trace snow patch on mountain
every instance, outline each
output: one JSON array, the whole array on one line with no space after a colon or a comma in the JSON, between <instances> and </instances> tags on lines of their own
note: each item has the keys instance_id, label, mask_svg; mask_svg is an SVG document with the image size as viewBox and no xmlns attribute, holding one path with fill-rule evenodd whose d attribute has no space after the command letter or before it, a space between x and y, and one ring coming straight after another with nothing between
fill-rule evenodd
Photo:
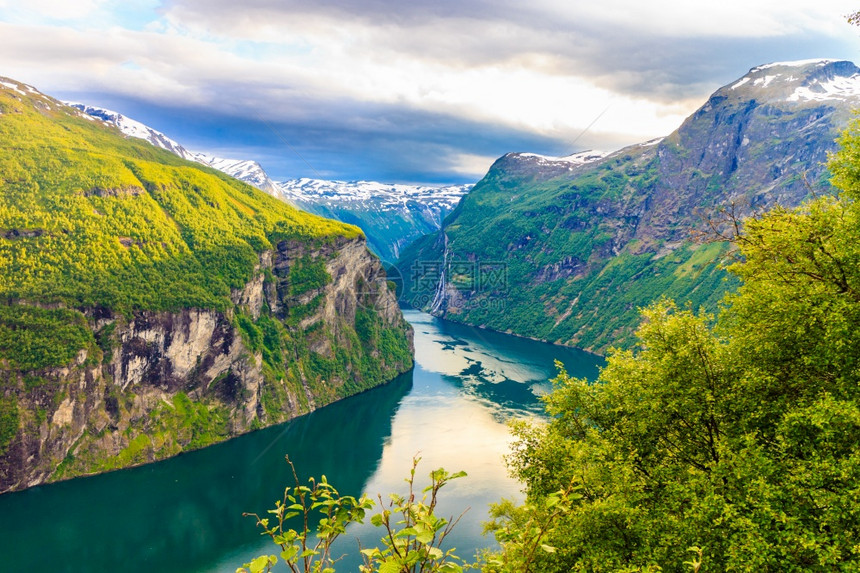
<instances>
[{"instance_id":1,"label":"snow patch on mountain","mask_svg":"<svg viewBox=\"0 0 860 573\"><path fill-rule=\"evenodd\" d=\"M746 77L741 78L738 82L731 86L731 89L734 90L742 86L752 80L749 76L744 76Z\"/></svg>"},{"instance_id":2,"label":"snow patch on mountain","mask_svg":"<svg viewBox=\"0 0 860 573\"><path fill-rule=\"evenodd\" d=\"M517 153L513 155L523 158L530 158L535 160L540 164L550 164L567 163L571 164L571 168L598 160L606 157L608 153L600 151L587 150L589 151L578 152L567 156L561 157L547 156L534 153Z\"/></svg>"},{"instance_id":3,"label":"snow patch on mountain","mask_svg":"<svg viewBox=\"0 0 860 573\"><path fill-rule=\"evenodd\" d=\"M813 80L810 84L798 87L788 98L789 101L823 101L831 99L848 99L860 96L860 74L855 74L849 77L839 76L823 81Z\"/></svg>"},{"instance_id":4,"label":"snow patch on mountain","mask_svg":"<svg viewBox=\"0 0 860 573\"><path fill-rule=\"evenodd\" d=\"M4 81L0 81L0 85L9 89L11 89L22 95L27 95L26 93L19 88L16 84L9 82Z\"/></svg>"},{"instance_id":5,"label":"snow patch on mountain","mask_svg":"<svg viewBox=\"0 0 860 573\"><path fill-rule=\"evenodd\" d=\"M387 184L369 181L358 181L350 182L303 178L277 183L278 187L285 199L300 203L312 203L332 205L336 203L358 203L373 202L378 210L401 207L411 203L422 203L426 205L437 205L448 210L453 209L459 201L473 186L472 184L442 186L395 184Z\"/></svg>"},{"instance_id":6,"label":"snow patch on mountain","mask_svg":"<svg viewBox=\"0 0 860 573\"><path fill-rule=\"evenodd\" d=\"M774 79L778 79L779 75L767 75L763 78L757 78L753 83L754 86L759 86L765 89Z\"/></svg>"}]
</instances>

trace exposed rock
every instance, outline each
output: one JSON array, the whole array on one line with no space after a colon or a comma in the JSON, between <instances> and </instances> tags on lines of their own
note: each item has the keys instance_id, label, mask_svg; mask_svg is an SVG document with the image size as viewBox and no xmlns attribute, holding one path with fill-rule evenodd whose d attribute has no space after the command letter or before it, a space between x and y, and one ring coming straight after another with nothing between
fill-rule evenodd
<instances>
[{"instance_id":1,"label":"exposed rock","mask_svg":"<svg viewBox=\"0 0 860 573\"><path fill-rule=\"evenodd\" d=\"M383 357L376 348L352 349L358 307L377 315L383 328L393 328L411 344L411 330L400 314L394 294L387 288L381 263L368 252L363 239L313 246L302 243L279 242L275 251L262 253L254 278L231 294L236 307L226 311L187 309L175 312L136 312L129 318L99 307L85 311L93 331L106 339L104 359L97 356L99 349L82 350L70 365L25 375L38 378L40 386L26 391L22 372L17 390L18 411L23 413L19 431L0 461L0 493L17 490L49 481L149 462L289 419L391 377L411 367L411 359ZM253 349L237 324L237 312L258 320L265 311L281 321L293 346L282 353L285 377L280 379L267 372L261 352ZM331 359L334 353L333 343L341 351L377 353L384 378L375 380L348 379L334 371L323 376L309 365L307 358L315 353ZM307 296L290 293L290 269L299 261L322 261L331 280L310 294L321 297L321 303L299 323L290 323L290 311L308 303ZM193 424L211 424L213 435L204 434ZM320 323L311 333L301 326ZM349 366L357 374L357 363Z\"/></svg>"}]
</instances>

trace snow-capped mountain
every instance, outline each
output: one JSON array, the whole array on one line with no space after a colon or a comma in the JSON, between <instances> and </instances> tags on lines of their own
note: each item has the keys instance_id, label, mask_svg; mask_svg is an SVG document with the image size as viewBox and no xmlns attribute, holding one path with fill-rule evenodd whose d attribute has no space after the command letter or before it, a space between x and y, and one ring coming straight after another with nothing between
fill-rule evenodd
<instances>
[{"instance_id":1,"label":"snow-capped mountain","mask_svg":"<svg viewBox=\"0 0 860 573\"><path fill-rule=\"evenodd\" d=\"M457 185L440 187L377 183L364 181L348 182L307 179L298 179L276 184L257 161L221 158L205 153L191 151L159 131L112 110L78 103L67 103L88 117L114 125L127 136L143 139L182 158L209 166L256 187L299 208L321 215L357 225L364 230L370 247L385 260L395 261L401 249L419 236L439 229L443 219L473 185Z\"/></svg>"},{"instance_id":2,"label":"snow-capped mountain","mask_svg":"<svg viewBox=\"0 0 860 573\"><path fill-rule=\"evenodd\" d=\"M780 97L790 102L821 102L830 100L855 101L860 94L860 70L852 62L821 59L789 62L778 62L755 67L739 80L731 85L727 90L745 96L751 93L767 91L771 98Z\"/></svg>"},{"instance_id":3,"label":"snow-capped mountain","mask_svg":"<svg viewBox=\"0 0 860 573\"><path fill-rule=\"evenodd\" d=\"M275 183L267 174L260 164L255 161L249 160L229 159L219 158L206 153L192 152L164 134L142 123L117 112L103 108L68 101L67 105L77 109L92 117L102 120L119 128L121 132L127 136L146 140L155 146L171 152L185 159L207 165L274 195L278 194Z\"/></svg>"},{"instance_id":4,"label":"snow-capped mountain","mask_svg":"<svg viewBox=\"0 0 860 573\"><path fill-rule=\"evenodd\" d=\"M302 178L278 183L282 199L311 212L357 225L364 230L371 248L384 260L393 261L398 258L402 249L418 237L438 230L445 216L452 211L462 197L472 188L472 184L441 186L386 184L368 181L346 182Z\"/></svg>"},{"instance_id":5,"label":"snow-capped mountain","mask_svg":"<svg viewBox=\"0 0 860 573\"><path fill-rule=\"evenodd\" d=\"M272 180L264 169L258 162L251 160L229 159L215 157L204 153L195 153L192 159L230 175L235 178L248 183L274 196L279 197L279 191L276 182Z\"/></svg>"},{"instance_id":6,"label":"snow-capped mountain","mask_svg":"<svg viewBox=\"0 0 860 573\"><path fill-rule=\"evenodd\" d=\"M77 109L92 117L98 118L119 128L122 133L128 136L146 140L155 146L171 152L187 160L195 160L194 154L172 139L162 133L117 112L103 108L72 102L66 102L69 106Z\"/></svg>"},{"instance_id":7,"label":"snow-capped mountain","mask_svg":"<svg viewBox=\"0 0 860 573\"><path fill-rule=\"evenodd\" d=\"M404 205L412 201L420 202L435 211L446 210L450 212L462 197L473 186L472 184L441 186L394 184L387 184L370 181L356 181L350 182L302 178L278 183L279 190L290 200L327 204L331 202L350 202L354 203L372 201L379 205L386 206Z\"/></svg>"}]
</instances>

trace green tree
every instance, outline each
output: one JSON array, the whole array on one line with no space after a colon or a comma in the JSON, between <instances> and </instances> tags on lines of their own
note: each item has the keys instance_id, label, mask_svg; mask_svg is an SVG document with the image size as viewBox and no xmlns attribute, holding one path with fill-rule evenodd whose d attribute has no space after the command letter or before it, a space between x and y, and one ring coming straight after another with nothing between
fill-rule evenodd
<instances>
[{"instance_id":1,"label":"green tree","mask_svg":"<svg viewBox=\"0 0 860 573\"><path fill-rule=\"evenodd\" d=\"M743 223L743 233L734 239L738 257L729 269L743 281L739 291L728 297L718 319L662 301L645 310L635 350L613 352L597 383L591 385L560 372L546 406L553 417L547 425L515 424L516 445L509 461L514 474L526 483L528 498L524 507L505 502L495 507L491 527L503 548L486 559L485 571L860 571L860 507L855 501L860 485L860 309L860 122L854 119L841 141L841 149L829 163L839 195L816 198L793 210L779 208ZM551 549L528 553L527 546Z\"/></svg>"}]
</instances>

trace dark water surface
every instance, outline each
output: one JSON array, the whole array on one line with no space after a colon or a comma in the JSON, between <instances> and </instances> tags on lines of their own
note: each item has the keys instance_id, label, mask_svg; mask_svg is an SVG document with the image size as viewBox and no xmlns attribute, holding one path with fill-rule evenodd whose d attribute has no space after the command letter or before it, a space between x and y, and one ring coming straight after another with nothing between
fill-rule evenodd
<instances>
[{"instance_id":1,"label":"dark water surface","mask_svg":"<svg viewBox=\"0 0 860 573\"><path fill-rule=\"evenodd\" d=\"M507 476L502 458L510 442L505 422L513 417L540 416L541 406L537 396L551 388L547 380L555 375L554 359L561 360L572 375L594 378L602 359L582 352L441 321L419 311L403 311L415 329L416 369L386 385L337 403L283 425L255 432L227 442L151 465L39 487L0 496L0 570L52 572L231 572L259 553L280 553L256 531L252 518L242 518L243 510L263 514L282 494L291 477L283 456L288 453L303 478L325 474L342 494L402 492L413 455L421 453L420 477L440 465L451 471L465 470L469 477L454 481L442 493L441 513L448 516L470 507L450 539L464 558L493 542L479 533L489 504L503 497L520 498L520 486ZM364 547L377 544L382 531L366 525L351 528L337 548L348 555L337 570L357 571L357 537Z\"/></svg>"}]
</instances>

